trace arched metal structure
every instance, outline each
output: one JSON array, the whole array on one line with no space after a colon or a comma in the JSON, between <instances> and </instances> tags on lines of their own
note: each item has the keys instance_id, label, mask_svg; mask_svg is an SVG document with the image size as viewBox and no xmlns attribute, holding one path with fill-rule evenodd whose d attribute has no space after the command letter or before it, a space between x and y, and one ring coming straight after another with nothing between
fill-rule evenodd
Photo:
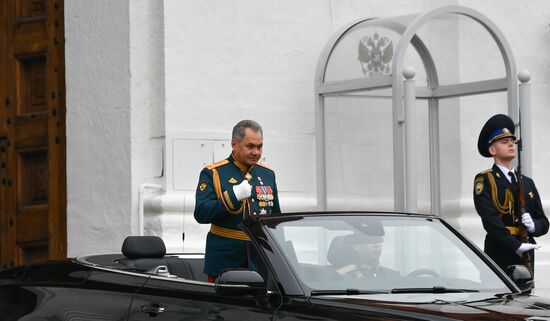
<instances>
[{"instance_id":1,"label":"arched metal structure","mask_svg":"<svg viewBox=\"0 0 550 321\"><path fill-rule=\"evenodd\" d=\"M407 189L411 194L417 182L406 181L405 144L405 130L406 122L404 110L404 82L402 77L406 50L411 45L419 55L426 75L427 87L416 87L415 94L416 99L428 99L429 119L430 187L431 211L436 214L440 214L440 187L439 142L438 137L439 127L438 120L440 99L496 92L507 92L507 103L508 113L517 124L519 120L517 72L511 49L501 31L485 16L474 10L459 6L444 6L428 12L401 18L369 18L356 21L339 30L329 41L322 52L317 65L315 81L315 97L317 176L318 209L326 209L326 165L325 142L325 98L331 96L340 96L358 92L365 92L391 88L393 132L394 209L398 211L415 210L415 206L406 203ZM490 35L498 47L504 63L505 77L472 82L440 85L436 68L432 56L418 34L419 29L431 20L439 18L446 15L458 15L466 17L480 24ZM365 26L380 26L400 34L391 63L391 74L371 77L332 80L327 78L327 69L331 61L331 57L340 43L349 33ZM523 164L524 173L530 173L530 160Z\"/></svg>"}]
</instances>

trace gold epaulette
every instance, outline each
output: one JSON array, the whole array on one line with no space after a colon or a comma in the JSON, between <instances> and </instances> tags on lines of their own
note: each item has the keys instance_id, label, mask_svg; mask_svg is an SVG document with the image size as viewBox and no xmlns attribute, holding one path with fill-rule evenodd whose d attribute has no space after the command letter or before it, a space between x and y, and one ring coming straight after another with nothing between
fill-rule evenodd
<instances>
[{"instance_id":1,"label":"gold epaulette","mask_svg":"<svg viewBox=\"0 0 550 321\"><path fill-rule=\"evenodd\" d=\"M356 270L357 268L357 266L353 264L350 264L336 270L337 273L341 275L343 275Z\"/></svg>"},{"instance_id":2,"label":"gold epaulette","mask_svg":"<svg viewBox=\"0 0 550 321\"><path fill-rule=\"evenodd\" d=\"M488 169L483 171L478 174L479 175L483 175L491 172L494 170L491 168Z\"/></svg>"},{"instance_id":3,"label":"gold epaulette","mask_svg":"<svg viewBox=\"0 0 550 321\"><path fill-rule=\"evenodd\" d=\"M230 162L226 159L219 161L215 163L211 164L206 167L207 168L210 170L221 166L226 164Z\"/></svg>"},{"instance_id":4,"label":"gold epaulette","mask_svg":"<svg viewBox=\"0 0 550 321\"><path fill-rule=\"evenodd\" d=\"M268 166L262 163L257 163L256 165L260 166L269 170L273 171L273 169L272 169Z\"/></svg>"}]
</instances>

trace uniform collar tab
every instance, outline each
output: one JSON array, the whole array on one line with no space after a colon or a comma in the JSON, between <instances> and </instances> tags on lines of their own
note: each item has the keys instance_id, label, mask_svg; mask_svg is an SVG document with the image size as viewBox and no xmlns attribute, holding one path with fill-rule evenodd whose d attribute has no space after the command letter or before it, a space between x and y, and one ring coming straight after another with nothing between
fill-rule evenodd
<instances>
[{"instance_id":1,"label":"uniform collar tab","mask_svg":"<svg viewBox=\"0 0 550 321\"><path fill-rule=\"evenodd\" d=\"M253 165L249 168L245 165L236 159L233 155L233 153L229 156L228 160L229 160L235 164L243 173L250 172L254 165Z\"/></svg>"}]
</instances>

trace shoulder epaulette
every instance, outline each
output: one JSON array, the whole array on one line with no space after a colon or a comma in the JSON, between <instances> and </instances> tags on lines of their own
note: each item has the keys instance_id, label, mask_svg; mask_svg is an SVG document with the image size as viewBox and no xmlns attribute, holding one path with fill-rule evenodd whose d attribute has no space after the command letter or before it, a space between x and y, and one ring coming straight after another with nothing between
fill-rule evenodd
<instances>
[{"instance_id":1,"label":"shoulder epaulette","mask_svg":"<svg viewBox=\"0 0 550 321\"><path fill-rule=\"evenodd\" d=\"M484 175L482 174L485 174L490 173L494 170L491 168L488 169L483 171L478 174Z\"/></svg>"},{"instance_id":2,"label":"shoulder epaulette","mask_svg":"<svg viewBox=\"0 0 550 321\"><path fill-rule=\"evenodd\" d=\"M222 160L207 166L206 168L210 169L209 170L219 167L228 163L230 162L226 159L225 159L223 160Z\"/></svg>"},{"instance_id":3,"label":"shoulder epaulette","mask_svg":"<svg viewBox=\"0 0 550 321\"><path fill-rule=\"evenodd\" d=\"M357 269L357 266L353 264L350 264L336 270L337 273L341 275L343 275L353 271Z\"/></svg>"},{"instance_id":4,"label":"shoulder epaulette","mask_svg":"<svg viewBox=\"0 0 550 321\"><path fill-rule=\"evenodd\" d=\"M272 169L268 166L262 163L257 163L256 165L260 166L269 170L273 171L273 169Z\"/></svg>"}]
</instances>

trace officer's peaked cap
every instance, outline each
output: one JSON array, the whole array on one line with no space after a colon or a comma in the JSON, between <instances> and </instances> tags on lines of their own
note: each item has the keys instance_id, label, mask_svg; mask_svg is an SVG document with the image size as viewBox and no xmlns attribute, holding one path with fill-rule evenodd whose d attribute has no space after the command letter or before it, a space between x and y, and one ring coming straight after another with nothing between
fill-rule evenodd
<instances>
[{"instance_id":1,"label":"officer's peaked cap","mask_svg":"<svg viewBox=\"0 0 550 321\"><path fill-rule=\"evenodd\" d=\"M344 242L348 244L367 244L382 243L385 233L383 227L379 221L368 221L363 223L358 227L358 231L346 236Z\"/></svg>"},{"instance_id":2,"label":"officer's peaked cap","mask_svg":"<svg viewBox=\"0 0 550 321\"><path fill-rule=\"evenodd\" d=\"M486 122L481 131L478 140L478 150L481 155L485 157L493 157L489 152L489 147L493 142L503 138L510 137L516 138L514 134L515 132L515 128L513 120L509 116L502 114L498 114L493 116Z\"/></svg>"}]
</instances>

